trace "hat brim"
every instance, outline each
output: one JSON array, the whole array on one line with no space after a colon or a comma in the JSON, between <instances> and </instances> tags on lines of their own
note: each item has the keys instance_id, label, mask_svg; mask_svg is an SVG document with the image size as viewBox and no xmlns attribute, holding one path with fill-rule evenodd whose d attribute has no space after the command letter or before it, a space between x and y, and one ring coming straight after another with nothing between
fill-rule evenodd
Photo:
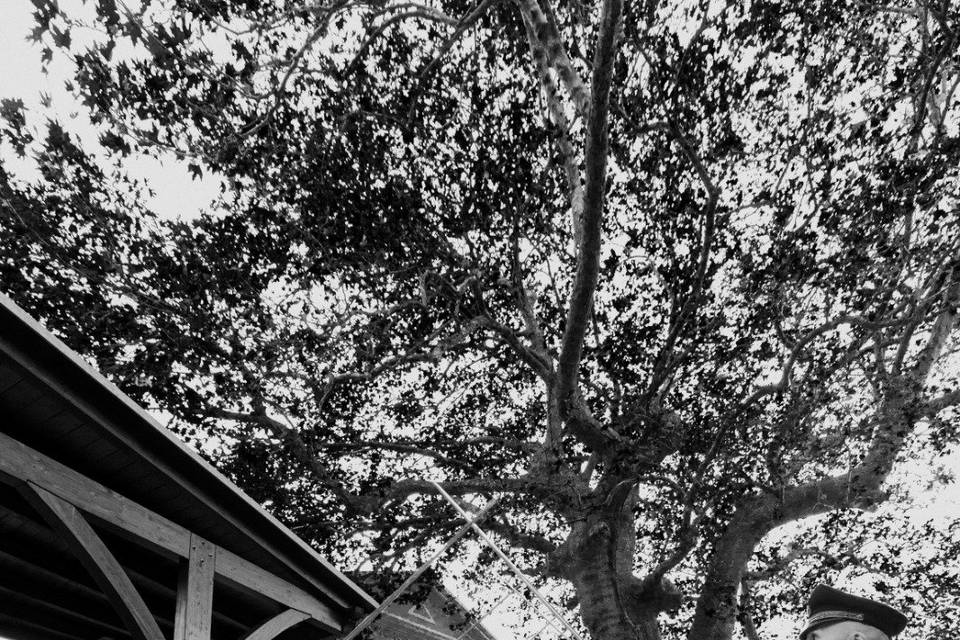
<instances>
[{"instance_id":1,"label":"hat brim","mask_svg":"<svg viewBox=\"0 0 960 640\"><path fill-rule=\"evenodd\" d=\"M804 629L800 632L798 640L806 640L806 635L817 629L848 620L847 618L831 618L816 621L812 623L808 623Z\"/></svg>"}]
</instances>

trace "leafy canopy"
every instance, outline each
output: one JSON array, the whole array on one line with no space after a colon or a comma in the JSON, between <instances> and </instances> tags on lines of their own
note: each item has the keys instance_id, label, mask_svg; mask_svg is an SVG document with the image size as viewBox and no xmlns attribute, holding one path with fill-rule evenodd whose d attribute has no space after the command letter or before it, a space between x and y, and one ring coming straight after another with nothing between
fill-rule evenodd
<instances>
[{"instance_id":1,"label":"leafy canopy","mask_svg":"<svg viewBox=\"0 0 960 640\"><path fill-rule=\"evenodd\" d=\"M480 1L300 3L248 0L97 1L86 18L37 0L35 40L76 62L72 86L100 132L101 153L118 169L106 171L55 122L41 135L12 98L0 107L8 149L35 155L42 177L28 186L2 173L3 288L93 359L135 398L172 414L174 429L204 445L214 461L306 538L341 559L401 572L462 524L433 492L431 479L476 508L496 494L501 504L485 524L541 582L563 585L592 638L756 638L757 626L784 611L796 612L814 580L866 575L881 596L923 615L916 627L932 639L956 616L957 573L915 552L930 541L957 550L958 527L926 523L903 532L904 515L878 508L910 473L909 459L934 460L956 447L956 312L960 288L956 188L960 133L953 105L958 80L960 15L949 3L773 2ZM161 220L142 207L141 186L122 172L124 159L143 153L180 159L198 179L223 181L222 199L197 219ZM780 534L779 526L822 514L817 528ZM479 585L492 575L477 569L466 576Z\"/></svg>"}]
</instances>

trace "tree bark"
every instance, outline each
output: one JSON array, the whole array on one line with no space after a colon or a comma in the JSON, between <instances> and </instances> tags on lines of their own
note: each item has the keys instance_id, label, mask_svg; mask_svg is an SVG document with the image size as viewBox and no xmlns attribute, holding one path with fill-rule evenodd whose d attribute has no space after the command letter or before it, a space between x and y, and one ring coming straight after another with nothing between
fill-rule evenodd
<instances>
[{"instance_id":1,"label":"tree bark","mask_svg":"<svg viewBox=\"0 0 960 640\"><path fill-rule=\"evenodd\" d=\"M896 382L878 412L878 426L869 450L864 459L847 472L783 489L778 498L769 494L745 498L737 508L726 531L719 537L712 552L708 570L698 601L693 621L687 636L688 640L730 640L738 614L738 590L756 545L773 529L783 524L840 508L858 507L867 508L883 500L880 490L907 435L913 429L918 413L916 406L920 391L918 383L906 389Z\"/></svg>"},{"instance_id":2,"label":"tree bark","mask_svg":"<svg viewBox=\"0 0 960 640\"><path fill-rule=\"evenodd\" d=\"M711 558L710 566L698 599L693 621L687 636L688 640L727 640L732 637L737 616L738 589L754 549L770 529L769 523L764 527L750 516L750 507L743 507L736 512L730 526L716 542Z\"/></svg>"},{"instance_id":3,"label":"tree bark","mask_svg":"<svg viewBox=\"0 0 960 640\"><path fill-rule=\"evenodd\" d=\"M579 518L558 554L560 559L557 573L571 581L578 596L582 619L593 640L661 640L657 618L660 612L679 605L679 594L667 583L658 580L653 585L634 576L633 567L636 550L636 522L632 511L638 497L631 481L623 481L611 489L605 503Z\"/></svg>"}]
</instances>

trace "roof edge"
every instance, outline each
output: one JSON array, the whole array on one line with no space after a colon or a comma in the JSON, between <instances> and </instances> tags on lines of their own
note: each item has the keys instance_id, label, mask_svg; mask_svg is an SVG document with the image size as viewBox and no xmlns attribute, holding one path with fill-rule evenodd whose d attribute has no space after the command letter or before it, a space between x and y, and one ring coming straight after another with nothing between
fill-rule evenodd
<instances>
[{"instance_id":1,"label":"roof edge","mask_svg":"<svg viewBox=\"0 0 960 640\"><path fill-rule=\"evenodd\" d=\"M119 409L149 429L152 435L158 437L160 446L165 448L161 455L181 457L179 462L191 465L233 496L248 511L240 517L260 519L260 526L266 525L280 534L285 544L316 565L325 576L339 582L351 602L369 611L378 606L375 600L304 541L295 534L158 421L38 321L28 314L7 295L0 291L0 327L11 328L19 334L16 338L34 341L26 350L28 359L35 361L52 356L64 367L50 377L63 387L75 387L80 380L96 387L116 405L112 409ZM268 549L279 560L299 574L304 572L284 550L268 545ZM124 435L126 434L113 432L137 451L143 445ZM160 469L172 477L176 476L169 469ZM48 353L42 354L45 345Z\"/></svg>"}]
</instances>

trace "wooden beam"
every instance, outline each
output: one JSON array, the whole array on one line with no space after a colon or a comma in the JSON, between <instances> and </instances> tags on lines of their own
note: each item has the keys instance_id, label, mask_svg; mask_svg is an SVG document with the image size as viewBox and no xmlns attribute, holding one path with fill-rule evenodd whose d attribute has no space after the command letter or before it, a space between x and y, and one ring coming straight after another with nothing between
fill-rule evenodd
<instances>
[{"instance_id":1,"label":"wooden beam","mask_svg":"<svg viewBox=\"0 0 960 640\"><path fill-rule=\"evenodd\" d=\"M212 613L212 605L216 551L216 546L198 536L192 535L189 557L182 562L177 592L174 636L174 640L210 640Z\"/></svg>"},{"instance_id":2,"label":"wooden beam","mask_svg":"<svg viewBox=\"0 0 960 640\"><path fill-rule=\"evenodd\" d=\"M165 640L156 621L123 569L90 525L73 505L43 488L28 482L23 491L25 496L56 531L64 538L104 592L130 632L138 640Z\"/></svg>"},{"instance_id":3,"label":"wooden beam","mask_svg":"<svg viewBox=\"0 0 960 640\"><path fill-rule=\"evenodd\" d=\"M0 433L0 472L7 474L17 480L30 482L58 496L90 514L133 535L141 544L146 543L156 551L173 558L189 556L190 532L66 466L30 448L4 433Z\"/></svg>"},{"instance_id":4,"label":"wooden beam","mask_svg":"<svg viewBox=\"0 0 960 640\"><path fill-rule=\"evenodd\" d=\"M15 364L14 369L23 371L69 404L71 411L93 422L119 440L135 454L192 493L198 501L270 553L307 584L311 593L317 593L340 610L349 610L354 602L374 607L377 603L330 564L306 543L286 528L163 426L99 372L6 296L0 293L0 323L6 331L0 332L0 354L7 356ZM223 493L211 491L203 486L211 482L218 486L247 510L247 519L254 514L260 526L248 527L232 509L223 508ZM286 544L277 545L261 535L260 528L265 523L300 552L295 552ZM200 480L182 472L185 464L202 471ZM305 559L307 566L320 565L324 579L303 569Z\"/></svg>"},{"instance_id":5,"label":"wooden beam","mask_svg":"<svg viewBox=\"0 0 960 640\"><path fill-rule=\"evenodd\" d=\"M310 617L308 614L294 609L288 609L265 622L246 636L243 640L272 640L281 633Z\"/></svg>"},{"instance_id":6,"label":"wooden beam","mask_svg":"<svg viewBox=\"0 0 960 640\"><path fill-rule=\"evenodd\" d=\"M114 614L108 598L102 591L79 581L77 576L55 571L24 558L17 549L11 549L4 538L4 548L0 550L0 585L15 585L18 593L58 603L70 602L70 608L98 618L104 617L101 612L109 612L109 618L113 619ZM124 565L127 574L153 611L167 611L163 601L170 602L169 598L175 591L141 575ZM249 626L218 614L216 620L220 623L229 626L236 630L247 630ZM173 618L165 615L154 615L162 630L172 630L174 626ZM158 591L164 597L161 602L156 603ZM147 591L154 598L147 597Z\"/></svg>"},{"instance_id":7,"label":"wooden beam","mask_svg":"<svg viewBox=\"0 0 960 640\"><path fill-rule=\"evenodd\" d=\"M6 476L12 485L27 482L44 489L117 530L136 543L173 558L189 558L192 535L189 530L155 513L64 465L34 450L4 433L0 433L0 481ZM321 626L328 631L339 632L341 628L340 617L331 607L311 594L251 562L217 545L216 550L215 573L234 586L270 599L281 605L307 613Z\"/></svg>"},{"instance_id":8,"label":"wooden beam","mask_svg":"<svg viewBox=\"0 0 960 640\"><path fill-rule=\"evenodd\" d=\"M51 584L63 585L64 589L76 590L78 594L86 593L109 607L106 597L100 590L87 585L88 575L81 565L77 567L77 571L73 570L74 556L63 556L58 549L49 547L49 539L55 539L48 528L37 525L24 532L11 532L0 527L0 582L9 575L17 574L16 581L22 580L24 572ZM174 605L176 593L176 584L166 584L146 575L132 565L130 558L126 558L115 550L114 555L118 559L138 591L154 612L167 612L167 604ZM237 633L248 631L250 625L239 621L220 611L214 611L214 622L230 627ZM165 615L154 615L162 629L174 629L173 617ZM0 503L0 515L5 513L4 505ZM173 605L168 611L173 612ZM70 561L68 568L66 560Z\"/></svg>"},{"instance_id":9,"label":"wooden beam","mask_svg":"<svg viewBox=\"0 0 960 640\"><path fill-rule=\"evenodd\" d=\"M328 631L339 633L343 627L328 607L300 589L234 554L222 548L218 548L216 563L216 573L236 588L261 594L285 606L306 612Z\"/></svg>"}]
</instances>

